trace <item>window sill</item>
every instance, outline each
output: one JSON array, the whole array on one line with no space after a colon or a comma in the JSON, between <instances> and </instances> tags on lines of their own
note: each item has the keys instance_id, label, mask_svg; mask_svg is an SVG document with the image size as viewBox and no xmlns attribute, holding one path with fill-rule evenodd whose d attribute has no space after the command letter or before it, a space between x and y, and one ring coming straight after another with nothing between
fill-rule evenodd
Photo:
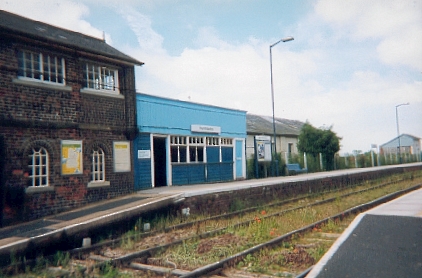
<instances>
[{"instance_id":1,"label":"window sill","mask_svg":"<svg viewBox=\"0 0 422 278\"><path fill-rule=\"evenodd\" d=\"M18 78L19 79L13 79L13 83L21 85L30 86L45 89L50 89L60 91L66 91L70 92L72 91L72 87L64 85L58 84L50 83L39 81L26 79L22 79Z\"/></svg>"},{"instance_id":2,"label":"window sill","mask_svg":"<svg viewBox=\"0 0 422 278\"><path fill-rule=\"evenodd\" d=\"M84 88L86 89L81 89L80 92L83 93L98 96L104 97L108 97L115 98L124 99L124 96L118 93L113 93L103 90L98 90L90 89Z\"/></svg>"},{"instance_id":3,"label":"window sill","mask_svg":"<svg viewBox=\"0 0 422 278\"><path fill-rule=\"evenodd\" d=\"M110 186L110 182L108 181L103 181L99 182L94 181L90 182L89 182L87 187L89 188L106 187Z\"/></svg>"},{"instance_id":4,"label":"window sill","mask_svg":"<svg viewBox=\"0 0 422 278\"><path fill-rule=\"evenodd\" d=\"M54 186L30 186L25 189L25 193L30 194L34 193L38 193L49 192L54 191Z\"/></svg>"}]
</instances>

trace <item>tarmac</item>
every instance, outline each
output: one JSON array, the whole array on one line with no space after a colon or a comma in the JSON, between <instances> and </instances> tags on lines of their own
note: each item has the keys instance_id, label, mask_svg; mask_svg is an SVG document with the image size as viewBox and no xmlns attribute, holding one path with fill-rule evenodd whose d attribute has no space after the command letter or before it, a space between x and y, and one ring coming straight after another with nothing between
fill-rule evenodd
<instances>
[{"instance_id":1,"label":"tarmac","mask_svg":"<svg viewBox=\"0 0 422 278\"><path fill-rule=\"evenodd\" d=\"M349 226L328 251L306 276L306 278L369 277L395 278L400 277L422 277L422 188L387 203L383 204L357 216Z\"/></svg>"},{"instance_id":2,"label":"tarmac","mask_svg":"<svg viewBox=\"0 0 422 278\"><path fill-rule=\"evenodd\" d=\"M0 257L9 256L13 252L19 252L25 250L30 246L39 246L57 241L64 235L71 236L95 228L118 222L143 213L166 207L179 202L186 198L199 195L244 189L255 187L287 183L298 181L326 178L371 171L376 171L384 168L397 167L420 166L421 163L409 164L368 168L362 168L305 174L294 176L275 177L260 179L236 181L222 183L159 187L148 189L123 197L96 203L77 209L33 221L6 227L0 229ZM419 221L418 237L422 240L421 229L422 225ZM399 232L409 225L397 227L395 231ZM422 204L422 196L418 196L418 205ZM422 250L420 242L417 247ZM400 211L396 207L394 211ZM404 214L408 209L404 208ZM378 224L383 225L384 221ZM407 235L409 239L411 235Z\"/></svg>"}]
</instances>

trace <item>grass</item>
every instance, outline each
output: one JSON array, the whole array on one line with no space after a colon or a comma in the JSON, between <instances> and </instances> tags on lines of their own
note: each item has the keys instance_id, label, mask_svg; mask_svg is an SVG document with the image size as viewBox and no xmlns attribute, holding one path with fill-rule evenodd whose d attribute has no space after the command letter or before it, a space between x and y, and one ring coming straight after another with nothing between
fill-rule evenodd
<instances>
[{"instance_id":1,"label":"grass","mask_svg":"<svg viewBox=\"0 0 422 278\"><path fill-rule=\"evenodd\" d=\"M273 238L325 218L362 203L365 203L387 194L406 188L410 186L409 182L401 182L399 183L392 183L389 185L362 193L345 197L338 196L334 202L310 207L309 206L278 216L263 218L262 211L258 211L255 215L254 220L248 225L244 225L236 229L227 229L236 236L242 244L233 244L225 256L233 255L250 247L269 240ZM197 241L190 243L188 242L184 244L184 248L190 250L189 253L180 252L178 247L171 248L164 253L164 256L171 256L171 254L179 254L171 259L176 263L184 265L189 269L212 263L219 260L223 251L218 248L212 248L208 252L201 254L195 251L198 245ZM340 227L335 221L330 221L320 229L322 231L332 233L339 233L345 227ZM319 246L310 251L310 255L316 260L320 258L327 248L324 246ZM266 263L262 262L259 265L260 269ZM189 258L193 258L188 265ZM260 273L265 273L265 271L257 271ZM422 182L422 178L417 178Z\"/></svg>"}]
</instances>

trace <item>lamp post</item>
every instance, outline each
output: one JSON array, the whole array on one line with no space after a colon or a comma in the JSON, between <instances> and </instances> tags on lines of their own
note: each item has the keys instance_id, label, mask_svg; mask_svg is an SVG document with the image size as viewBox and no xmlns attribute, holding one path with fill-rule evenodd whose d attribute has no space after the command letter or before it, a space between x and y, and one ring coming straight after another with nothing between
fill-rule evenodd
<instances>
[{"instance_id":1,"label":"lamp post","mask_svg":"<svg viewBox=\"0 0 422 278\"><path fill-rule=\"evenodd\" d=\"M400 164L402 163L401 152L401 144L399 128L398 111L398 107L406 105L409 105L409 103L404 103L395 106L396 110L396 121L397 129L398 145L399 162Z\"/></svg>"},{"instance_id":2,"label":"lamp post","mask_svg":"<svg viewBox=\"0 0 422 278\"><path fill-rule=\"evenodd\" d=\"M273 177L274 175L274 169L276 169L277 177L278 175L278 161L276 158L275 162L275 166L273 160L277 153L276 150L276 134L275 119L274 98L273 78L272 67L272 48L276 45L281 42L286 42L294 40L294 38L292 37L287 37L282 39L281 39L275 43L269 46L270 54L270 66L271 82L271 86L272 106L272 116L273 132L274 144L272 158L272 165Z\"/></svg>"}]
</instances>

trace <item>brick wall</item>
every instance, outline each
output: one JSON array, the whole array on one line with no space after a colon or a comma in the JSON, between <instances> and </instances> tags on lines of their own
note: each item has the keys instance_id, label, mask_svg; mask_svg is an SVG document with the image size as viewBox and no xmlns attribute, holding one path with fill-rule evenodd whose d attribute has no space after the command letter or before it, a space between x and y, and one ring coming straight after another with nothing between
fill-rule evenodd
<instances>
[{"instance_id":1,"label":"brick wall","mask_svg":"<svg viewBox=\"0 0 422 278\"><path fill-rule=\"evenodd\" d=\"M215 215L229 212L238 209L245 209L249 207L264 205L273 202L291 198L299 194L305 194L311 192L315 193L355 185L400 173L407 172L418 171L422 170L422 166L407 169L399 168L395 168L384 170L377 170L369 172L352 174L336 177L332 177L312 180L283 183L260 187L247 188L243 190L230 191L190 197L185 199L181 207L190 207L190 213L195 214Z\"/></svg>"},{"instance_id":2,"label":"brick wall","mask_svg":"<svg viewBox=\"0 0 422 278\"><path fill-rule=\"evenodd\" d=\"M60 46L38 47L36 41L22 43L14 37L0 39L0 135L4 135L6 152L5 179L6 205L3 209L3 215L6 223L34 219L94 202L127 194L133 192L133 171L121 173L113 172L113 142L130 140L136 130L134 67L108 61L104 62L99 58L85 57L80 53ZM18 49L23 49L53 54L65 58L66 68L66 88L62 89L53 88L34 82L34 84L19 82L17 75L18 64L17 53ZM119 69L120 94L125 98L108 97L79 92L84 85L83 67L87 61L107 65ZM46 147L49 155L49 186L55 190L47 191L24 192L30 181L28 177L28 155L34 145ZM61 174L61 140L83 140L83 174L65 176ZM106 180L110 182L109 186L91 188L87 186L91 179L92 153L93 146L99 146L104 150L106 163L105 172Z\"/></svg>"}]
</instances>

